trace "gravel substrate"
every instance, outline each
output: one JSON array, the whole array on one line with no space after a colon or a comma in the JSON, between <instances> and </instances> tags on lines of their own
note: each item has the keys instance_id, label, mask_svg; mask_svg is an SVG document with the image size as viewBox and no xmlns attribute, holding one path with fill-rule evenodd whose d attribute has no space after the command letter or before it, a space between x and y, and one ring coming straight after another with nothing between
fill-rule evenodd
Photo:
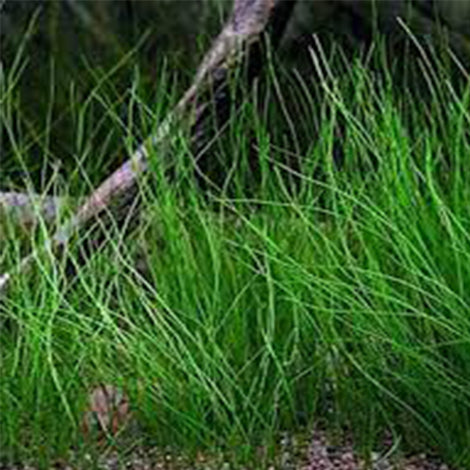
<instances>
[{"instance_id":1,"label":"gravel substrate","mask_svg":"<svg viewBox=\"0 0 470 470\"><path fill-rule=\"evenodd\" d=\"M423 454L415 456L400 456L395 450L373 453L367 463L354 452L351 443L345 442L333 445L329 442L325 433L321 431L315 431L308 437L294 437L284 433L279 442L277 455L272 462L257 465L243 466L231 464L229 459L221 455L215 456L209 456L201 453L192 459L174 454L168 449L146 449L140 448L124 455L116 451L105 452L95 460L90 454L79 456L72 453L69 462L56 462L50 469L63 470L186 470L228 470L235 469L298 470L461 470L453 469L437 459ZM35 465L0 465L0 470L39 470ZM267 459L260 458L264 463Z\"/></svg>"}]
</instances>

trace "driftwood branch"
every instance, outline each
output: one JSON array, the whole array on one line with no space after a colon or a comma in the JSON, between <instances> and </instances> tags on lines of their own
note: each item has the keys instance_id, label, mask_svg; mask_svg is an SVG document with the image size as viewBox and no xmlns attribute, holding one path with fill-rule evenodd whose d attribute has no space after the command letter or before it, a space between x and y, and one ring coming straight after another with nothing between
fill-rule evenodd
<instances>
[{"instance_id":1,"label":"driftwood branch","mask_svg":"<svg viewBox=\"0 0 470 470\"><path fill-rule=\"evenodd\" d=\"M246 80L251 81L260 71L262 64L260 48L262 34L266 31L270 33L273 45L280 38L291 13L295 0L235 0L232 15L204 58L198 70L193 83L173 110L160 125L157 132L140 145L128 161L103 182L86 200L68 222L57 229L50 242L52 251L59 253L66 247L72 235L108 211L112 211L115 206L127 206L138 192L137 182L140 176L147 171L149 151L153 148L159 148L169 137L175 127L182 126L191 129L193 144L204 137L202 129L214 110L221 115L216 117L219 124L229 117L221 110L226 110L229 97L227 90L227 82L231 70L247 63L248 76ZM31 253L21 261L18 269L20 273L29 267L35 255ZM0 292L6 289L12 277L12 273L6 273L0 276ZM168 157L165 162L171 167L172 162ZM112 214L117 217L121 214Z\"/></svg>"},{"instance_id":2,"label":"driftwood branch","mask_svg":"<svg viewBox=\"0 0 470 470\"><path fill-rule=\"evenodd\" d=\"M42 220L48 223L54 221L65 207L76 206L81 202L72 198L56 196L51 196L10 191L8 192L0 192L0 215L4 215L13 219L15 223L24 226L34 225L38 220Z\"/></svg>"}]
</instances>

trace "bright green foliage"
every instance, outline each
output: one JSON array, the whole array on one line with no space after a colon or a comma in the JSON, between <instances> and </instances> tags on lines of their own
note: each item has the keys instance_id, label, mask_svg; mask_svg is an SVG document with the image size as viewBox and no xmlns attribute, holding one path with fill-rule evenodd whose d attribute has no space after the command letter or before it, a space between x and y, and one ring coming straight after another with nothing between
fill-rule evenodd
<instances>
[{"instance_id":1,"label":"bright green foliage","mask_svg":"<svg viewBox=\"0 0 470 470\"><path fill-rule=\"evenodd\" d=\"M156 445L172 444L187 450L202 446L256 445L274 438L278 431L323 422L331 429L352 429L360 445L370 448L383 429L392 429L408 450L419 451L434 448L451 463L470 465L467 445L470 440L470 234L470 88L452 87L443 70L426 70L426 101L404 91L395 91L387 70L373 73L358 60L349 68L327 73L315 83L292 78L291 91L297 122L289 127L289 106L278 115L267 104L261 114L252 103L262 102L261 89L251 91L251 100L234 115L224 137L212 147L210 158L230 159L222 190L202 191L194 181L191 162L184 137L176 136L170 152L179 160L173 183L160 177L158 148L152 158L153 173L142 187L145 203L138 229L123 239L122 227L109 229L109 245L68 281L46 254L39 256L33 271L14 282L13 288L1 301L0 368L1 458L29 457L43 463L82 442L78 428L88 389L100 382L122 385L128 390L139 430L132 436ZM151 109L139 101L137 77L128 116L137 111L150 130L164 117L167 107ZM11 236L1 247L2 266L13 267L18 260L19 242ZM107 147L105 142L85 153L83 164ZM333 149L340 143L343 163L333 164ZM47 234L44 228L30 240L36 246ZM255 158L259 177L253 178L249 160ZM294 154L297 166L286 164L286 155ZM139 140L130 133L126 137L130 148ZM113 115L104 95L98 102ZM274 94L277 86L265 85ZM278 80L271 72L269 82Z\"/></svg>"}]
</instances>

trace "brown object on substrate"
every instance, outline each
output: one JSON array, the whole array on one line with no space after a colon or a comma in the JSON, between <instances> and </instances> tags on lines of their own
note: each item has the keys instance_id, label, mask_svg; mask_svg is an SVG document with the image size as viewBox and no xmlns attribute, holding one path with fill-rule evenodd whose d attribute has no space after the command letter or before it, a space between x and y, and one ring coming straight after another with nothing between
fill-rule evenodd
<instances>
[{"instance_id":1,"label":"brown object on substrate","mask_svg":"<svg viewBox=\"0 0 470 470\"><path fill-rule=\"evenodd\" d=\"M246 78L250 82L257 76L262 66L262 58L259 52L262 34L269 29L274 45L282 34L296 0L235 0L232 13L228 21L201 63L193 83L170 114L165 119L154 134L139 146L129 160L103 182L85 201L67 223L57 229L50 242L52 252L59 254L64 250L74 234L96 222L97 230L103 233L111 220L121 220L127 217L135 217L139 178L148 170L149 149L159 147L168 139L175 127L190 129L193 144L200 148L200 141L205 138L205 125L215 111L219 127L228 117L226 112L230 96L227 83L230 72L243 64L247 66L248 74ZM29 268L35 256L31 253L21 261L17 270L21 274ZM12 277L12 273L4 273L0 278L0 293L6 289ZM167 157L164 162L166 166L171 167L173 161Z\"/></svg>"},{"instance_id":2,"label":"brown object on substrate","mask_svg":"<svg viewBox=\"0 0 470 470\"><path fill-rule=\"evenodd\" d=\"M86 439L93 438L97 438L98 443L102 443L106 436L110 436L115 437L125 426L129 422L130 416L129 398L125 392L119 388L115 386L107 384L101 384L92 390L89 399L89 404L83 415L81 426L82 432Z\"/></svg>"}]
</instances>

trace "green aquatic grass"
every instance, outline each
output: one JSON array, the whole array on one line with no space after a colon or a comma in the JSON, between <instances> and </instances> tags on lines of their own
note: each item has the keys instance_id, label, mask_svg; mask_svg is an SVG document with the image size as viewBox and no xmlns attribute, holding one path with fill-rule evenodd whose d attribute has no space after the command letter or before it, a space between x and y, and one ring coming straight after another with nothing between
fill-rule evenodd
<instances>
[{"instance_id":1,"label":"green aquatic grass","mask_svg":"<svg viewBox=\"0 0 470 470\"><path fill-rule=\"evenodd\" d=\"M9 292L0 299L0 416L0 458L5 461L28 459L44 466L73 449L87 448L79 427L88 392L98 382L123 386L130 395L135 425L126 445L131 446L133 441L191 452L199 448L228 450L249 457L258 445L272 443L281 430L298 431L319 422L332 431L350 430L364 451L376 446L385 430L390 430L408 452L435 451L452 464L469 466L470 416L470 192L470 134L470 88L453 86L442 70L425 83L428 100L417 100L415 95L395 91L389 72L372 73L358 58L348 70L325 70L327 62L317 61L317 81L290 76L291 91L278 86L273 69L235 113L226 131L207 152L210 158L224 163L210 170L224 174L219 187L196 180L185 137L177 135L168 149L178 161L171 182L162 176L161 148L154 151L151 174L142 182L143 214L137 227L124 237L123 227L110 227L108 244L71 278L63 276L63 262L40 249L31 272L15 279ZM77 140L79 171L61 186L72 193L86 188L73 180L87 174L106 153L106 142L90 144L86 131L88 102L101 106L119 133L123 130L109 96L100 88L78 111ZM12 93L4 93L14 81L2 74L2 121L15 152L10 158L20 166L22 151L27 151L28 134L18 134L12 120L21 118ZM0 255L3 270L14 268L26 246L41 247L50 233L43 223L25 240L6 229ZM137 112L144 129L154 129L171 106L172 99L153 107L140 101L138 73L130 91L129 123ZM123 137L130 150L140 138L132 127ZM333 153L340 143L343 162L335 165ZM66 255L74 260L77 249L72 242ZM161 78L161 90L170 90L170 80Z\"/></svg>"}]
</instances>

